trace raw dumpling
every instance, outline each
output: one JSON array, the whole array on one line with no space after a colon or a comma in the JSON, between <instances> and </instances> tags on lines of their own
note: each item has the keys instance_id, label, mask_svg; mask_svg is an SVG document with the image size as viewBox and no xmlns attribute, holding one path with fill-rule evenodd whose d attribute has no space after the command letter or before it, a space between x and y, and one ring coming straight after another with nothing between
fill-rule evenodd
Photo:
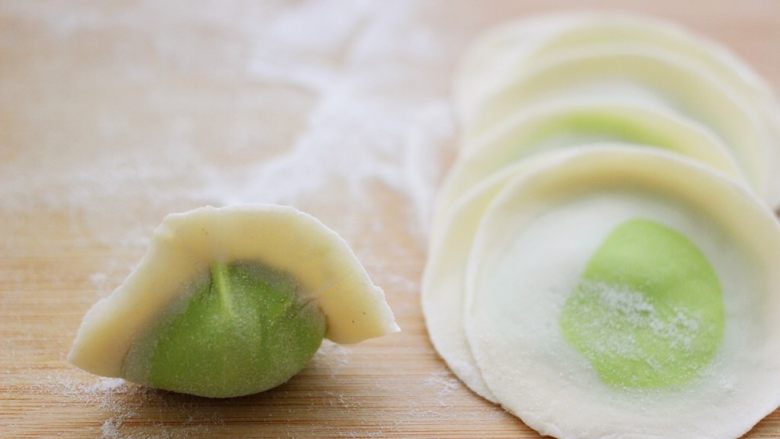
<instances>
[{"instance_id":1,"label":"raw dumpling","mask_svg":"<svg viewBox=\"0 0 780 439\"><path fill-rule=\"evenodd\" d=\"M380 288L374 285L345 241L315 218L290 207L270 205L217 208L207 207L166 217L155 233L148 253L124 283L108 297L97 302L85 316L69 356L71 363L89 372L104 376L119 377L158 388L209 397L228 397L256 393L281 384L301 370L318 348L324 336L338 343L353 343L399 330Z\"/></svg>"},{"instance_id":2,"label":"raw dumpling","mask_svg":"<svg viewBox=\"0 0 780 439\"><path fill-rule=\"evenodd\" d=\"M682 438L735 438L777 408L780 396L780 343L775 330L780 317L780 228L771 211L743 187L700 164L657 150L604 147L563 150L532 162L503 187L486 209L469 256L466 279L465 334L483 380L495 400L540 433L561 438L645 437Z\"/></svg>"}]
</instances>

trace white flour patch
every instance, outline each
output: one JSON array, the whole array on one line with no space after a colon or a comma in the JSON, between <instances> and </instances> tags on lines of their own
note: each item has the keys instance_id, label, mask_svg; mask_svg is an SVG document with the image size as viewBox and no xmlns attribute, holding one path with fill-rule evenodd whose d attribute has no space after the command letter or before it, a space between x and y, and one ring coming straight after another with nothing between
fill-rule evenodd
<instances>
[{"instance_id":1,"label":"white flour patch","mask_svg":"<svg viewBox=\"0 0 780 439\"><path fill-rule=\"evenodd\" d=\"M667 343L670 348L689 350L704 323L700 316L695 316L690 310L672 307L664 314L642 293L621 285L609 285L601 282L587 281L580 285L582 293L578 300L593 303L593 307L580 307L579 312L583 313L578 326L589 333L601 334L603 338L598 345L593 345L597 352L604 355L618 355L630 359L650 362L642 346L638 345L636 331L649 330L654 337Z\"/></svg>"},{"instance_id":2,"label":"white flour patch","mask_svg":"<svg viewBox=\"0 0 780 439\"><path fill-rule=\"evenodd\" d=\"M447 407L450 406L449 398L451 397L456 390L462 386L459 380L452 375L449 371L443 371L430 375L425 381L425 386L436 392L437 400L438 404L443 407Z\"/></svg>"},{"instance_id":3,"label":"white flour patch","mask_svg":"<svg viewBox=\"0 0 780 439\"><path fill-rule=\"evenodd\" d=\"M348 215L368 221L377 214L371 210L376 183L398 194L404 216L389 217L386 221L402 221L421 242L425 240L434 192L442 173L440 158L452 138L453 122L449 104L438 85L444 72L420 67L445 64L441 38L416 18L417 2L396 2L378 5L361 1L348 1L335 8L328 2L305 2L284 9L264 26L252 25L250 19L238 23L234 32L219 40L223 43L206 49L220 55L220 68L205 68L184 39L171 39L164 33L148 35L157 50L150 53L139 51L132 56L146 56L134 68L147 70L122 79L123 71L111 71L115 80L102 86L120 88L139 81L138 105L109 113L85 113L81 119L95 118L95 123L70 137L42 134L39 142L0 163L0 211L22 215L64 215L67 232L115 247L145 248L152 228L165 214L206 204L281 203L307 208L307 198L338 199L349 205ZM82 20L76 12L67 14L67 35L110 28L113 22L131 27L139 25L118 16L106 16L103 23L90 13ZM211 104L217 117L228 110L244 123L200 128ZM177 76L194 67L206 70L184 89L174 77L167 83L156 83L161 71ZM226 16L207 11L192 11L206 26L225 26ZM219 154L263 157L225 164L214 160ZM254 154L251 144L265 145L274 141L278 151L269 159L258 145ZM301 118L301 123L262 116L275 111ZM298 103L289 87L301 89L311 104ZM255 95L242 96L241 84L263 88ZM44 26L60 26L64 23L46 13ZM60 103L53 94L51 103L41 102L42 113ZM235 95L224 102L208 102L211 96L221 99ZM254 119L240 112L257 111ZM160 26L173 17L162 16ZM282 134L291 130L292 141ZM147 34L144 27L134 31Z\"/></svg>"},{"instance_id":4,"label":"white flour patch","mask_svg":"<svg viewBox=\"0 0 780 439\"><path fill-rule=\"evenodd\" d=\"M176 416L176 421L173 426L153 423L152 428L147 428L140 432L137 425L129 425L134 423L142 425L148 423L149 407L153 406L161 410L174 407L185 413L190 409L198 409L197 404L192 402L182 402L166 393L160 392L127 382L118 378L100 378L88 381L75 380L70 376L63 373L48 376L46 380L33 390L38 394L64 399L70 405L92 406L104 416L99 431L101 439L184 439L196 434L200 437L208 437L215 428L224 424L224 419L213 413L184 416Z\"/></svg>"}]
</instances>

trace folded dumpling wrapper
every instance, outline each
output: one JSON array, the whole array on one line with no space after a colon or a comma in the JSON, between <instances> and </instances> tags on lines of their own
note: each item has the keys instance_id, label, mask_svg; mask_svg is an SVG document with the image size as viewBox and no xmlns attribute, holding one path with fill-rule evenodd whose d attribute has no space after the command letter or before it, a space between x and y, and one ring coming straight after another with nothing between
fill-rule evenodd
<instances>
[{"instance_id":1,"label":"folded dumpling wrapper","mask_svg":"<svg viewBox=\"0 0 780 439\"><path fill-rule=\"evenodd\" d=\"M399 330L382 290L371 282L367 273L345 241L314 217L291 207L274 205L252 205L218 208L206 207L167 216L155 230L149 250L135 270L111 295L97 302L85 316L68 358L74 365L97 375L116 377L164 388L152 381L153 361L168 362L160 370L168 389L207 396L233 396L264 390L275 383L252 383L254 370L227 370L244 361L271 369L294 368L282 382L302 368L304 364L286 364L283 353L264 350L263 343L276 343L283 352L285 343L304 363L319 345L322 335L337 343L353 343ZM200 375L208 375L216 384L181 383L183 372L174 368L201 368ZM193 352L158 353L160 346L170 351L182 350L178 343L209 358L192 358ZM296 336L311 345L307 352L294 351ZM198 297L227 296L227 307ZM220 345L227 339L234 349L245 353L226 352ZM247 383L230 383L231 375ZM186 314L214 312L214 316ZM235 294L235 307L230 305L231 294ZM280 329L296 334L279 334ZM290 321L303 322L300 328ZM211 357L224 357L224 361Z\"/></svg>"}]
</instances>

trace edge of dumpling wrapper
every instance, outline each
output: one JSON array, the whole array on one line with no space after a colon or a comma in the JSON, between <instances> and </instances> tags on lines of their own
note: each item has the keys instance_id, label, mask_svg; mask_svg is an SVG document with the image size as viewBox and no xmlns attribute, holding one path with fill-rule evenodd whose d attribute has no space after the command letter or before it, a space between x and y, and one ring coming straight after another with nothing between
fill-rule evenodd
<instances>
[{"instance_id":1,"label":"edge of dumpling wrapper","mask_svg":"<svg viewBox=\"0 0 780 439\"><path fill-rule=\"evenodd\" d=\"M484 111L484 101L511 82L512 77L510 73L528 57L538 57L537 51L557 53L561 51L544 47L549 41L558 38L556 34L590 29L591 33L598 25L608 25L614 28L636 27L644 32L652 32L667 41L651 45L640 42L643 47L651 47L675 54L673 58L679 58L675 45L680 45L679 51L686 60L692 60L720 83L725 83L744 104L748 104L751 109L757 109L754 121L763 128L763 141L769 145L772 141L780 138L780 105L772 88L764 79L727 47L690 30L676 22L663 18L611 11L597 12L552 12L508 22L486 32L473 43L461 60L456 70L454 81L455 106L461 121L468 125L475 112ZM780 174L770 171L759 188L773 207L780 209ZM780 152L775 148L769 148L767 157L762 163L780 163ZM518 46L519 29L527 33L522 44ZM541 60L550 58L549 53L542 53ZM476 84L473 78L483 79ZM611 46L602 42L601 47ZM778 165L770 166L775 171ZM572 51L570 47L562 52ZM693 50L694 46L702 50Z\"/></svg>"},{"instance_id":2,"label":"edge of dumpling wrapper","mask_svg":"<svg viewBox=\"0 0 780 439\"><path fill-rule=\"evenodd\" d=\"M137 266L122 284L108 296L95 303L85 315L67 360L82 369L100 376L121 377L124 359L134 339L177 297L184 292L189 281L208 268L208 263L255 260L290 274L300 282L303 291L316 298L327 320L326 338L338 343L354 343L400 330L386 301L383 290L372 283L366 271L346 241L313 216L288 206L261 204L217 208L209 206L166 216L155 230L148 250Z\"/></svg>"}]
</instances>

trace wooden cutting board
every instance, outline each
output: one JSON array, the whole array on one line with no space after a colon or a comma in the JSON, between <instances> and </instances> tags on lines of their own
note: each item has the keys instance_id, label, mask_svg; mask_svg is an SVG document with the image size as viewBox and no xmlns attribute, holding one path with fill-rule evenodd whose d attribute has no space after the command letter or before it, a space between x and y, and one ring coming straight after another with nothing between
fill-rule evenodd
<instances>
[{"instance_id":1,"label":"wooden cutting board","mask_svg":"<svg viewBox=\"0 0 780 439\"><path fill-rule=\"evenodd\" d=\"M432 191L452 157L454 133L447 105L451 72L462 49L477 32L509 18L536 12L584 7L581 1L259 2L72 2L0 2L0 373L0 438L26 438L463 437L539 437L520 421L469 392L448 370L428 341L419 305L419 280L425 259L425 226ZM289 383L259 395L225 400L210 400L150 390L117 380L94 378L63 361L84 311L121 281L143 253L150 232L165 214L202 205L248 200L289 202L313 213L346 237L386 294L404 332L353 346L324 345L310 365ZM780 3L772 1L660 1L587 2L588 8L619 8L673 18L728 45L780 89ZM747 438L780 437L780 412L775 412L754 428ZM334 172L321 174L317 161Z\"/></svg>"}]
</instances>

